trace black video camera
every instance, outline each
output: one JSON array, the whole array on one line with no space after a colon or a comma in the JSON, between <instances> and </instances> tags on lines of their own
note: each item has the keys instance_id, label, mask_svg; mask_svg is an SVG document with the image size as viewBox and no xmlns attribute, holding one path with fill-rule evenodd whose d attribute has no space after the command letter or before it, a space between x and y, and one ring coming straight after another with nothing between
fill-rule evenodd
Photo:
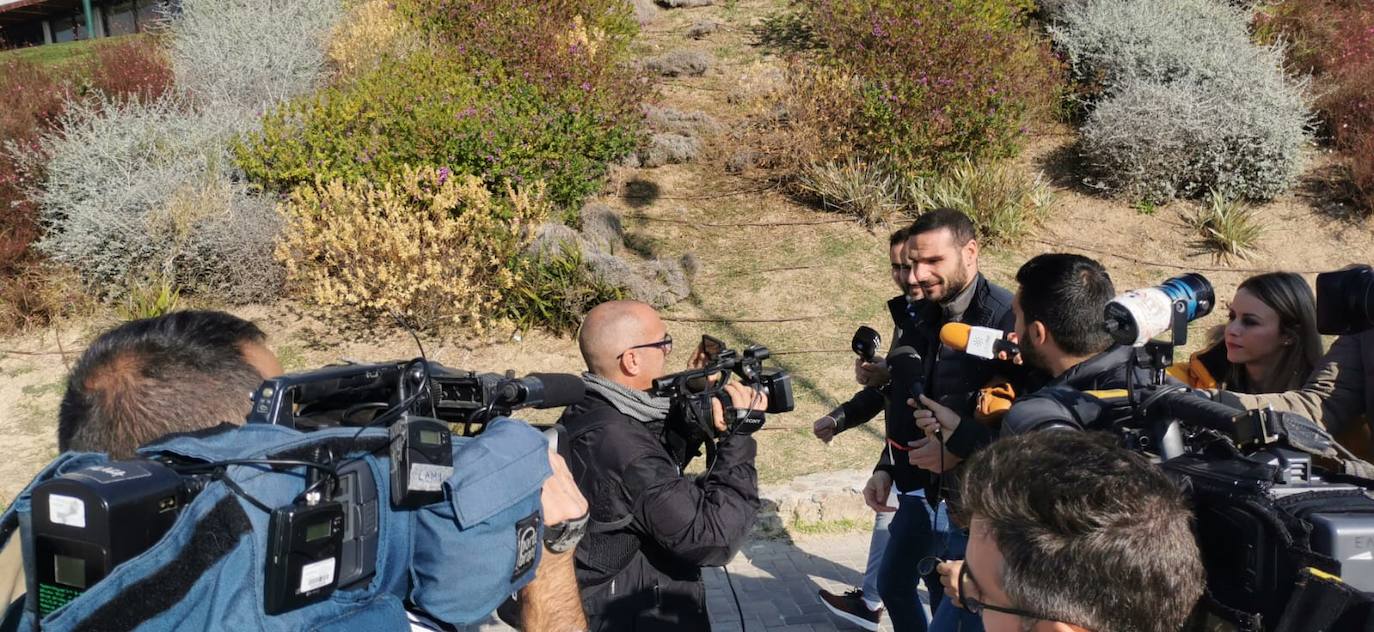
<instances>
[{"instance_id":1,"label":"black video camera","mask_svg":"<svg viewBox=\"0 0 1374 632\"><path fill-rule=\"evenodd\" d=\"M1367 265L1351 267L1343 270L1319 274L1316 279L1317 313L1318 328L1321 333L1329 335L1341 335L1358 333L1374 327L1374 269Z\"/></svg>"},{"instance_id":2,"label":"black video camera","mask_svg":"<svg viewBox=\"0 0 1374 632\"><path fill-rule=\"evenodd\" d=\"M729 348L721 341L709 336L703 336L702 347L707 365L701 368L667 375L654 380L650 395L670 398L676 415L691 433L710 439L733 434L751 434L764 426L764 413L783 413L792 411L795 405L790 374L780 369L763 367L763 362L771 356L768 348L754 344L739 352ZM735 409L724 388L733 374L746 386L754 387L769 402L765 412ZM717 432L710 407L713 400L719 400L729 419L725 433Z\"/></svg>"},{"instance_id":3,"label":"black video camera","mask_svg":"<svg viewBox=\"0 0 1374 632\"><path fill-rule=\"evenodd\" d=\"M524 408L552 408L570 405L582 400L585 385L576 375L535 373L518 379L512 370L502 374L451 369L438 363L418 359L413 361L332 366L312 371L280 376L263 382L253 395L253 407L247 422L283 425L305 431L341 426L363 427L389 425L402 414L423 415L460 427L463 436L477 435L490 419ZM394 418L382 419L390 411Z\"/></svg>"}]
</instances>

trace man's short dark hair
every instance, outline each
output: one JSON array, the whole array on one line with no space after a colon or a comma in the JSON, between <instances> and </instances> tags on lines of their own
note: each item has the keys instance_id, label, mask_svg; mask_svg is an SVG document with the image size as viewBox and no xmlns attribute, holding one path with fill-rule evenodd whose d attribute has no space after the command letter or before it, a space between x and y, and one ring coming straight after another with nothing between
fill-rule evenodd
<instances>
[{"instance_id":1,"label":"man's short dark hair","mask_svg":"<svg viewBox=\"0 0 1374 632\"><path fill-rule=\"evenodd\" d=\"M1114 438L1109 434L1051 430L999 440L970 459L962 481L965 512L983 523L1004 558L1003 585L1011 606L1093 630L1130 630L1136 632L1176 632L1201 595L1205 576L1191 526L1191 514L1184 496L1168 478L1142 456L1114 445Z\"/></svg>"},{"instance_id":2,"label":"man's short dark hair","mask_svg":"<svg viewBox=\"0 0 1374 632\"><path fill-rule=\"evenodd\" d=\"M1016 278L1020 286L1019 301L1025 324L1037 321L1043 323L1061 350L1069 355L1084 356L1097 354L1111 346L1112 340L1104 325L1104 307L1116 294L1110 277L1101 264L1090 258L1074 254L1050 253L1039 255L1026 262L1017 272Z\"/></svg>"},{"instance_id":3,"label":"man's short dark hair","mask_svg":"<svg viewBox=\"0 0 1374 632\"><path fill-rule=\"evenodd\" d=\"M59 413L58 444L61 450L108 452L112 458L132 458L138 446L169 433L210 427L225 422L242 423L249 409L249 396L264 378L244 357L241 344L265 342L266 335L255 324L221 311L180 311L158 317L127 322L102 334L86 350L71 373Z\"/></svg>"},{"instance_id":4,"label":"man's short dark hair","mask_svg":"<svg viewBox=\"0 0 1374 632\"><path fill-rule=\"evenodd\" d=\"M903 227L891 233L889 237L889 249L905 242L909 235L909 231L908 227Z\"/></svg>"},{"instance_id":5,"label":"man's short dark hair","mask_svg":"<svg viewBox=\"0 0 1374 632\"><path fill-rule=\"evenodd\" d=\"M941 207L921 214L907 229L907 236L912 237L921 234L942 229L949 229L956 246L963 246L976 237L975 226L970 218L962 212L955 209Z\"/></svg>"}]
</instances>

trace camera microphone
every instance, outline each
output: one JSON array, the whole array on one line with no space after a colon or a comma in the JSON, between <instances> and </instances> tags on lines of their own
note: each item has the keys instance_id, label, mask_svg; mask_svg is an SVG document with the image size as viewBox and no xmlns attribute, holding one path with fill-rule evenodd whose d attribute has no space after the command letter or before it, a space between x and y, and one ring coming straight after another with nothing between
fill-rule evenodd
<instances>
[{"instance_id":1,"label":"camera microphone","mask_svg":"<svg viewBox=\"0 0 1374 632\"><path fill-rule=\"evenodd\" d=\"M1008 333L994 328L967 325L963 323L952 322L944 325L939 332L941 342L952 349L985 359L998 359L999 353L1006 353L1006 360L1019 354L1019 348L1017 344L1007 340Z\"/></svg>"},{"instance_id":2,"label":"camera microphone","mask_svg":"<svg viewBox=\"0 0 1374 632\"><path fill-rule=\"evenodd\" d=\"M497 390L497 402L502 406L513 408L536 408L540 409L570 406L581 402L585 396L585 384L579 376L559 373L534 373L522 378L505 380Z\"/></svg>"}]
</instances>

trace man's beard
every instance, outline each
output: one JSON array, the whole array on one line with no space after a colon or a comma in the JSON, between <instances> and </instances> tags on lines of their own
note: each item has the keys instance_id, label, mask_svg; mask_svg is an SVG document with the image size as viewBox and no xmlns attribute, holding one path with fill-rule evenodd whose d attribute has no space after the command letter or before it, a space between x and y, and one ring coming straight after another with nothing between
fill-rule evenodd
<instances>
[{"instance_id":1,"label":"man's beard","mask_svg":"<svg viewBox=\"0 0 1374 632\"><path fill-rule=\"evenodd\" d=\"M968 287L970 280L970 275L967 274L963 259L962 253L960 253L956 262L955 270L949 276L942 279L944 294L937 300L943 304L954 300L962 291Z\"/></svg>"},{"instance_id":2,"label":"man's beard","mask_svg":"<svg viewBox=\"0 0 1374 632\"><path fill-rule=\"evenodd\" d=\"M1044 371L1048 371L1044 358L1028 335L1018 335L1018 344L1023 363L1028 366Z\"/></svg>"}]
</instances>

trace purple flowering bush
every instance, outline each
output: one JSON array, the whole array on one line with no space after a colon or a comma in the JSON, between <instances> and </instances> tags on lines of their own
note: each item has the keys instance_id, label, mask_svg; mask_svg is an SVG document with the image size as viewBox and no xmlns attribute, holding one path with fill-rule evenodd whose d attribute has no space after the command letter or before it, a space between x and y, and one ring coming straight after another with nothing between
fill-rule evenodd
<instances>
[{"instance_id":1,"label":"purple flowering bush","mask_svg":"<svg viewBox=\"0 0 1374 632\"><path fill-rule=\"evenodd\" d=\"M1026 125L1057 108L1063 83L1063 65L1052 55L1046 41L1026 24L1031 2L1000 0L802 0L803 12L819 44L820 72L812 64L794 63L790 77L794 93L823 106L789 108L815 120L798 122L802 128L819 130L823 146L845 148L846 157L881 163L894 172L910 174L940 171L963 161L1011 156L1019 149Z\"/></svg>"}]
</instances>

